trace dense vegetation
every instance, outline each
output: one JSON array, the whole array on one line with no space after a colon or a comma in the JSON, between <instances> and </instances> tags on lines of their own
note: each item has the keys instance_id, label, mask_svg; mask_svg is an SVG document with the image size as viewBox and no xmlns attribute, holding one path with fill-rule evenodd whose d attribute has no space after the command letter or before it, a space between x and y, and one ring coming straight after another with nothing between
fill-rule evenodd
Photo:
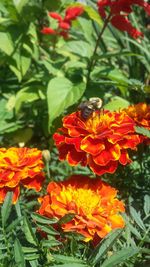
<instances>
[{"instance_id":1,"label":"dense vegetation","mask_svg":"<svg viewBox=\"0 0 150 267\"><path fill-rule=\"evenodd\" d=\"M70 0L1 0L0 5L0 135L1 148L22 147L36 148L44 152L44 169L46 176L41 191L29 190L28 183L22 180L20 195L16 203L12 205L12 192L8 192L4 202L0 190L1 213L0 228L0 267L48 266L65 267L102 267L125 266L148 267L150 263L149 234L150 199L149 195L150 183L150 157L149 153L150 123L150 45L149 38L150 26L149 22L150 6L143 7L135 4L132 12L128 12L128 17L136 31L123 31L122 27L111 23L109 15L109 4L106 8L107 18L103 18L98 11L97 2L105 1L89 0L80 1ZM40 206L37 199L46 194L46 187L50 181L63 181L71 175L85 175L94 178L98 176L97 172L92 172L88 165L84 167L79 164L72 166L68 162L59 160L59 152L54 143L53 135L62 124L62 120L66 115L77 111L79 103L92 97L100 97L103 102L102 109L112 112L119 112L131 105L143 103L147 106L147 115L141 119L148 121L147 127L135 127L135 134L139 134L146 142L141 142L136 148L129 152L132 163L125 166L121 165L112 174L105 172L101 176L102 180L118 190L118 198L124 202L126 212L122 215L125 222L125 228L112 231L95 246L90 242L84 242L81 235L72 232L64 233L61 228L64 223L68 223L73 219L72 214L68 214L59 220L59 229L52 228L56 218L46 218L36 213ZM82 12L68 19L65 10L71 7L80 7ZM2 150L0 150L0 189L2 185L1 179L3 171ZM63 17L58 19L58 13ZM53 11L55 15L48 13Z\"/></svg>"}]
</instances>

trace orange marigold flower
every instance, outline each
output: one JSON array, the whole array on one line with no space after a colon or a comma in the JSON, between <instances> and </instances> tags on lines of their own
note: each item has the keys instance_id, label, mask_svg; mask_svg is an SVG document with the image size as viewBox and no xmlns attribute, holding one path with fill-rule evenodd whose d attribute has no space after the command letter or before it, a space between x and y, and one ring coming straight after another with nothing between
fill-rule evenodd
<instances>
[{"instance_id":1,"label":"orange marigold flower","mask_svg":"<svg viewBox=\"0 0 150 267\"><path fill-rule=\"evenodd\" d=\"M49 218L53 218L60 219L64 216L68 214L74 214L74 218L70 221L63 224L61 226L64 232L75 232L80 234L84 236L84 241L87 242L91 240L95 243L94 241L99 241L109 233L112 229L124 227L124 221L122 217L118 212L124 212L124 204L116 198L117 190L113 188L99 179L92 179L88 177L80 175L72 175L68 180L61 182L50 182L47 188L48 194L42 198L39 199L41 206L38 212L43 215Z\"/></svg>"},{"instance_id":2,"label":"orange marigold flower","mask_svg":"<svg viewBox=\"0 0 150 267\"><path fill-rule=\"evenodd\" d=\"M139 104L129 106L128 108L124 109L124 110L128 115L129 116L134 120L137 126L145 127L146 128L150 130L150 105L149 105L146 103L137 103Z\"/></svg>"},{"instance_id":3,"label":"orange marigold flower","mask_svg":"<svg viewBox=\"0 0 150 267\"><path fill-rule=\"evenodd\" d=\"M16 203L17 200L20 192L20 185L22 185L27 188L30 189L35 189L36 191L40 191L42 183L44 179L44 174L42 171L44 164L42 160L42 152L39 150L35 148L30 149L30 148L23 147L25 148L18 148L12 147L8 149L4 148L0 148L0 203L2 203L8 191L13 191L13 203Z\"/></svg>"},{"instance_id":4,"label":"orange marigold flower","mask_svg":"<svg viewBox=\"0 0 150 267\"><path fill-rule=\"evenodd\" d=\"M115 112L105 111L103 112L99 111L93 112L92 116L86 120L82 119L79 111L67 116L63 118L63 127L59 129L57 133L55 133L53 137L55 141L57 147L59 151L59 159L68 161L70 165L74 166L80 163L80 164L84 166L88 165L95 174L101 175L105 173L114 173L118 167L118 163L125 165L131 162L128 153L128 149L134 150L140 142L140 138L138 134L136 134L134 128L135 124L133 120L124 112Z\"/></svg>"}]
</instances>

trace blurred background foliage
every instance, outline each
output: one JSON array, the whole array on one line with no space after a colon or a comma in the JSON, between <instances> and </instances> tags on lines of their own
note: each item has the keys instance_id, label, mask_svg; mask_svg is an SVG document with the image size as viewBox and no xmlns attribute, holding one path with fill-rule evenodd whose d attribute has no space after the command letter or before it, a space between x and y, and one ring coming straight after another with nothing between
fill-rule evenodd
<instances>
[{"instance_id":1,"label":"blurred background foliage","mask_svg":"<svg viewBox=\"0 0 150 267\"><path fill-rule=\"evenodd\" d=\"M5 147L22 145L33 147L37 146L41 149L50 148L51 152L50 172L53 179L62 180L72 174L91 174L87 168L78 167L72 168L65 162L59 162L57 152L53 145L52 134L61 124L61 118L66 114L75 110L82 99L86 99L93 96L102 97L105 109L116 110L126 107L130 104L145 101L150 103L150 44L149 40L150 26L148 19L141 9L137 8L131 18L134 25L144 33L144 38L138 41L130 38L127 34L118 31L109 25L100 41L95 59L95 65L90 74L90 79L87 83L88 68L99 33L103 27L103 22L97 12L95 0L74 1L66 0L0 0L0 7L0 134L1 147ZM27 201L34 198L30 192L23 192L23 199L20 199L20 203L11 209L11 195L7 198L1 211L1 231L0 238L1 242L0 253L0 267L48 266L81 267L102 266L100 267L129 266L145 267L149 266L149 226L148 221L150 213L149 185L150 173L150 165L149 148L141 148L133 155L134 161L130 166L118 170L113 177L108 175L104 176L103 179L115 186L126 203L127 214L125 218L126 222L126 229L122 232L113 233L95 249L78 242L79 236L69 235L69 243L64 243L61 247L54 237L57 233L44 228L48 233L48 240L41 241L40 237L35 234L35 216L39 227L44 227L45 219L38 218L33 213L31 219L31 211L37 209L37 201ZM48 36L41 33L42 27L54 23L48 16L48 11L54 11L63 14L65 8L72 4L78 3L85 4L85 11L83 15L73 22L69 39L65 40L61 37Z\"/></svg>"},{"instance_id":2,"label":"blurred background foliage","mask_svg":"<svg viewBox=\"0 0 150 267\"><path fill-rule=\"evenodd\" d=\"M60 122L59 117L66 113L68 108L75 109L82 97L87 98L93 96L97 96L102 98L108 109L116 109L127 106L129 103L133 103L144 101L149 98L150 87L149 83L150 63L150 56L149 29L146 16L141 10L137 10L137 15L132 16L133 23L144 32L145 36L143 40L137 41L118 31L109 25L100 41L95 60L95 67L92 69L90 82L86 82L89 62L93 53L97 37L102 27L103 23L96 9L96 1L79 1L85 4L85 13L74 22L71 30L69 39L65 40L61 37L57 37L44 35L40 32L43 26L49 25L48 11L55 11L59 13L63 13L64 9L70 5L70 1L39 0L35 1L20 0L2 0L0 4L0 69L1 73L0 82L0 134L1 142L7 145L16 145L21 142L48 146L50 133L54 132ZM78 1L71 1L72 4Z\"/></svg>"}]
</instances>

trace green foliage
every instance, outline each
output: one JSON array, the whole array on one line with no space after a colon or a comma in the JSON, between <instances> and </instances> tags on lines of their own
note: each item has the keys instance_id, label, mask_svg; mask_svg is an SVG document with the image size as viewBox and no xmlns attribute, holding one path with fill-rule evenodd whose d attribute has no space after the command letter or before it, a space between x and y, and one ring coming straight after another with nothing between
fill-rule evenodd
<instances>
[{"instance_id":1,"label":"green foliage","mask_svg":"<svg viewBox=\"0 0 150 267\"><path fill-rule=\"evenodd\" d=\"M45 26L53 26L54 21L47 15L50 10L64 15L66 7L80 5L79 1L71 0L1 0L0 5L0 69L1 73L0 82L0 135L1 147L18 146L22 145L51 150L51 161L48 167L52 180L61 181L73 174L80 174L94 176L89 169L81 166L71 167L65 162L58 161L58 154L53 145L52 134L59 127L62 116L76 110L79 102L88 98L97 96L103 98L103 108L111 110L119 110L133 103L144 102L150 98L150 53L149 30L145 27L146 19L144 14L137 8L131 18L135 26L144 32L144 38L140 40L134 40L125 33L120 32L109 24L101 38L99 36L104 24L97 11L96 1L89 0L81 1L84 8L84 14L72 23L68 40L58 36L43 35L40 30ZM12 193L8 193L1 207L0 228L0 267L40 267L44 266L69 267L111 267L115 266L122 267L148 267L150 259L149 255L150 231L149 223L150 211L149 183L150 173L150 159L148 146L144 144L132 154L133 162L130 166L119 169L113 176L105 174L102 178L118 189L121 196L124 200L126 205L126 213L124 217L127 225L123 231L117 229L104 238L96 247L83 241L83 237L74 233L65 234L55 227L56 222L60 226L73 218L75 214L69 214L58 221L54 218L46 218L36 213L39 204L36 198L46 193L44 185L42 193L22 191L19 202L12 206ZM150 138L150 131L143 127L134 127L137 133ZM51 180L47 176L46 185Z\"/></svg>"}]
</instances>

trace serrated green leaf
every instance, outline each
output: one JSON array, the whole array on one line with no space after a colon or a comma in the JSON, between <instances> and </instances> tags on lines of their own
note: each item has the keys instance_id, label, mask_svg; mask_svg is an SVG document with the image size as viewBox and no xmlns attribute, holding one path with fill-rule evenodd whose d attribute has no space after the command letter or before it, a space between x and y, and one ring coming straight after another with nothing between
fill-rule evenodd
<instances>
[{"instance_id":1,"label":"serrated green leaf","mask_svg":"<svg viewBox=\"0 0 150 267\"><path fill-rule=\"evenodd\" d=\"M118 229L112 232L106 237L103 240L94 250L90 256L89 258L89 262L93 265L94 265L99 262L100 258L105 254L107 253L107 251L111 249L111 248L114 244L116 240L120 235L122 231L121 229Z\"/></svg>"},{"instance_id":2,"label":"serrated green leaf","mask_svg":"<svg viewBox=\"0 0 150 267\"><path fill-rule=\"evenodd\" d=\"M150 212L150 196L149 195L145 195L144 198L144 211L147 216Z\"/></svg>"},{"instance_id":3,"label":"serrated green leaf","mask_svg":"<svg viewBox=\"0 0 150 267\"><path fill-rule=\"evenodd\" d=\"M70 263L72 266L72 262L73 263L85 264L83 260L75 258L70 256L66 256L58 254L53 254L53 258L54 258L56 262L61 263Z\"/></svg>"},{"instance_id":4,"label":"serrated green leaf","mask_svg":"<svg viewBox=\"0 0 150 267\"><path fill-rule=\"evenodd\" d=\"M2 223L2 227L5 228L6 228L6 224L7 220L9 217L11 210L12 200L13 196L13 192L8 192L6 196L3 204L1 209Z\"/></svg>"},{"instance_id":5,"label":"serrated green leaf","mask_svg":"<svg viewBox=\"0 0 150 267\"><path fill-rule=\"evenodd\" d=\"M42 243L42 247L46 247L49 248L62 245L63 244L58 241L53 239L51 240L43 240Z\"/></svg>"},{"instance_id":6,"label":"serrated green leaf","mask_svg":"<svg viewBox=\"0 0 150 267\"><path fill-rule=\"evenodd\" d=\"M33 260L37 260L40 256L37 254L33 254L35 253L31 254L25 254L24 258L25 256L25 260L32 261Z\"/></svg>"},{"instance_id":7,"label":"serrated green leaf","mask_svg":"<svg viewBox=\"0 0 150 267\"><path fill-rule=\"evenodd\" d=\"M150 131L147 129L143 127L136 126L135 128L136 132L137 133L141 134L149 138L150 138Z\"/></svg>"},{"instance_id":8,"label":"serrated green leaf","mask_svg":"<svg viewBox=\"0 0 150 267\"><path fill-rule=\"evenodd\" d=\"M61 114L64 110L78 101L81 97L84 92L85 88L85 84L83 83L82 83L75 85L69 80L65 78L58 77L51 80L48 85L47 96L48 105L49 117L49 126L50 126L53 120Z\"/></svg>"},{"instance_id":9,"label":"serrated green leaf","mask_svg":"<svg viewBox=\"0 0 150 267\"><path fill-rule=\"evenodd\" d=\"M24 217L23 220L23 225L24 233L28 242L36 246L37 244L37 240L31 225L27 217Z\"/></svg>"},{"instance_id":10,"label":"serrated green leaf","mask_svg":"<svg viewBox=\"0 0 150 267\"><path fill-rule=\"evenodd\" d=\"M130 213L132 218L135 222L141 229L145 231L146 229L144 224L140 216L135 209L131 206L130 207Z\"/></svg>"},{"instance_id":11,"label":"serrated green leaf","mask_svg":"<svg viewBox=\"0 0 150 267\"><path fill-rule=\"evenodd\" d=\"M31 216L33 219L34 220L39 223L43 224L47 224L45 225L50 224L54 224L58 222L58 219L53 218L51 219L43 216L37 213L32 213Z\"/></svg>"},{"instance_id":12,"label":"serrated green leaf","mask_svg":"<svg viewBox=\"0 0 150 267\"><path fill-rule=\"evenodd\" d=\"M39 229L46 233L50 235L57 235L60 233L56 231L53 227L49 226L43 226L39 224L36 224L41 228Z\"/></svg>"},{"instance_id":13,"label":"serrated green leaf","mask_svg":"<svg viewBox=\"0 0 150 267\"><path fill-rule=\"evenodd\" d=\"M6 229L6 232L10 232L11 231L15 228L17 227L15 226L18 226L23 219L23 217L19 217L21 218L18 218L14 220L10 223Z\"/></svg>"},{"instance_id":14,"label":"serrated green leaf","mask_svg":"<svg viewBox=\"0 0 150 267\"><path fill-rule=\"evenodd\" d=\"M17 265L17 267L23 267L27 266L25 264L24 256L21 245L18 239L16 238L14 245L14 251L15 261Z\"/></svg>"},{"instance_id":15,"label":"serrated green leaf","mask_svg":"<svg viewBox=\"0 0 150 267\"><path fill-rule=\"evenodd\" d=\"M36 253L38 250L36 248L30 247L23 247L25 246L22 247L23 253L29 253L27 254Z\"/></svg>"},{"instance_id":16,"label":"serrated green leaf","mask_svg":"<svg viewBox=\"0 0 150 267\"><path fill-rule=\"evenodd\" d=\"M114 254L104 261L102 265L100 266L103 267L115 267L127 260L131 257L139 253L140 249L139 248L129 247L131 248L127 247L129 248L124 248L119 251L115 252Z\"/></svg>"}]
</instances>

